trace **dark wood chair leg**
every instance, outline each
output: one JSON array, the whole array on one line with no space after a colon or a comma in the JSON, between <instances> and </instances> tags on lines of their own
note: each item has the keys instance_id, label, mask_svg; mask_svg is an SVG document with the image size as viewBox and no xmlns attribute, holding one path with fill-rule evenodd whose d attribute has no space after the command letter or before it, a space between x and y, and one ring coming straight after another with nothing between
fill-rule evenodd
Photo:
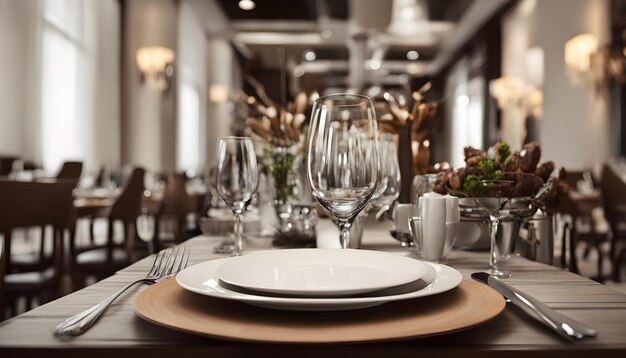
<instances>
[{"instance_id":1,"label":"dark wood chair leg","mask_svg":"<svg viewBox=\"0 0 626 358\"><path fill-rule=\"evenodd\" d=\"M570 231L569 249L570 253L569 270L570 271L577 274L579 273L577 262L576 254L577 238L577 232L574 224Z\"/></svg>"},{"instance_id":2,"label":"dark wood chair leg","mask_svg":"<svg viewBox=\"0 0 626 358\"><path fill-rule=\"evenodd\" d=\"M45 226L41 226L40 244L39 255L39 264L42 265L44 264L45 256L45 246L46 232L46 228ZM54 251L53 254L54 256Z\"/></svg>"},{"instance_id":3,"label":"dark wood chair leg","mask_svg":"<svg viewBox=\"0 0 626 358\"><path fill-rule=\"evenodd\" d=\"M613 262L613 280L616 282L622 282L622 264L626 263L626 248L625 248L623 249L622 249Z\"/></svg>"},{"instance_id":4,"label":"dark wood chair leg","mask_svg":"<svg viewBox=\"0 0 626 358\"><path fill-rule=\"evenodd\" d=\"M155 221L154 225L155 225L154 229L153 244L153 253L159 252L162 248L160 240L160 216L156 215L155 215L154 219Z\"/></svg>"},{"instance_id":5,"label":"dark wood chair leg","mask_svg":"<svg viewBox=\"0 0 626 358\"><path fill-rule=\"evenodd\" d=\"M94 217L90 217L88 218L89 222L89 236L91 244L93 245L95 241L94 226L95 219Z\"/></svg>"},{"instance_id":6,"label":"dark wood chair leg","mask_svg":"<svg viewBox=\"0 0 626 358\"><path fill-rule=\"evenodd\" d=\"M25 311L30 311L32 308L32 303L33 297L27 295L23 298L25 298Z\"/></svg>"},{"instance_id":7,"label":"dark wood chair leg","mask_svg":"<svg viewBox=\"0 0 626 358\"><path fill-rule=\"evenodd\" d=\"M186 218L183 216L178 216L177 219L176 224L176 228L175 232L177 236L176 236L175 240L176 243L180 243L183 242L183 235L185 228Z\"/></svg>"},{"instance_id":8,"label":"dark wood chair leg","mask_svg":"<svg viewBox=\"0 0 626 358\"><path fill-rule=\"evenodd\" d=\"M561 268L566 268L567 266L566 256L567 238L568 233L569 229L569 226L567 222L563 222L562 240L561 251L560 264Z\"/></svg>"},{"instance_id":9,"label":"dark wood chair leg","mask_svg":"<svg viewBox=\"0 0 626 358\"><path fill-rule=\"evenodd\" d=\"M13 295L11 295L9 299L10 310L10 314L9 317L12 317L17 315L17 297Z\"/></svg>"},{"instance_id":10,"label":"dark wood chair leg","mask_svg":"<svg viewBox=\"0 0 626 358\"><path fill-rule=\"evenodd\" d=\"M598 252L598 282L602 283L604 282L603 269L603 260L604 256L601 250L601 243L596 241L595 246Z\"/></svg>"}]
</instances>

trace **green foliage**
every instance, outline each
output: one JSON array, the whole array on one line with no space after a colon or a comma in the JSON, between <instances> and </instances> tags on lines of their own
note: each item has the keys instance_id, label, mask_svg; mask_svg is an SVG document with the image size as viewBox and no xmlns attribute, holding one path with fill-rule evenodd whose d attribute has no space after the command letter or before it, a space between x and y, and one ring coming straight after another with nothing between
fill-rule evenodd
<instances>
[{"instance_id":1,"label":"green foliage","mask_svg":"<svg viewBox=\"0 0 626 358\"><path fill-rule=\"evenodd\" d=\"M483 158L478 164L478 169L481 171L480 180L498 180L502 179L503 175L502 171L500 170L500 166L496 163L494 159L488 158Z\"/></svg>"},{"instance_id":2,"label":"green foliage","mask_svg":"<svg viewBox=\"0 0 626 358\"><path fill-rule=\"evenodd\" d=\"M498 150L499 158L499 162L501 163L505 163L508 158L511 154L510 146L505 142L500 142L500 145Z\"/></svg>"},{"instance_id":3,"label":"green foliage","mask_svg":"<svg viewBox=\"0 0 626 358\"><path fill-rule=\"evenodd\" d=\"M479 176L472 174L468 174L465 178L463 182L463 191L467 193L477 194L480 190L480 180Z\"/></svg>"},{"instance_id":4,"label":"green foliage","mask_svg":"<svg viewBox=\"0 0 626 358\"><path fill-rule=\"evenodd\" d=\"M269 170L273 177L274 181L275 195L275 199L281 203L286 203L289 198L292 195L295 184L289 182L289 175L293 168L295 157L293 154L286 151L277 151L269 148L264 151L266 157L270 158Z\"/></svg>"}]
</instances>

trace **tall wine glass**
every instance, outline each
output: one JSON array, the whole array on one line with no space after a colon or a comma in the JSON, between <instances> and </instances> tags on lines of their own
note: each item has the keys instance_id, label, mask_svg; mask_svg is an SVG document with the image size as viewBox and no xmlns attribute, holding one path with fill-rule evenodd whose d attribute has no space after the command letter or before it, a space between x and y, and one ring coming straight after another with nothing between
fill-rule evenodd
<instances>
[{"instance_id":1,"label":"tall wine glass","mask_svg":"<svg viewBox=\"0 0 626 358\"><path fill-rule=\"evenodd\" d=\"M236 257L242 254L243 246L241 216L244 211L250 202L257 188L258 180L258 174L256 156L252 140L248 137L225 137L220 139L218 151L217 190L219 194L235 215L234 234L234 247L231 254Z\"/></svg>"},{"instance_id":2,"label":"tall wine glass","mask_svg":"<svg viewBox=\"0 0 626 358\"><path fill-rule=\"evenodd\" d=\"M313 196L320 205L340 228L340 239L341 247L347 249L349 242L349 232L355 218L368 204L377 187L379 166L378 155L378 134L374 108L370 99L364 96L348 94L337 94L317 98L314 102L308 136L307 170Z\"/></svg>"},{"instance_id":3,"label":"tall wine glass","mask_svg":"<svg viewBox=\"0 0 626 358\"><path fill-rule=\"evenodd\" d=\"M398 159L398 154L394 136L390 133L380 133L379 142L379 155L380 167L379 184L372 198L372 205L382 210L387 211L394 201L399 197L401 184L401 177Z\"/></svg>"}]
</instances>

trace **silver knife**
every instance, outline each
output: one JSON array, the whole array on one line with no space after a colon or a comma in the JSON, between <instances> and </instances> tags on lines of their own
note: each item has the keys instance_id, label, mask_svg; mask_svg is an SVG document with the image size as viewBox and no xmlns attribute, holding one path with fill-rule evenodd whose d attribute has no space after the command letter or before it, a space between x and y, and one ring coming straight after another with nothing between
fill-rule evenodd
<instances>
[{"instance_id":1,"label":"silver knife","mask_svg":"<svg viewBox=\"0 0 626 358\"><path fill-rule=\"evenodd\" d=\"M577 321L558 312L531 296L523 292L484 272L478 272L471 275L472 279L486 284L497 291L526 313L551 328L565 338L571 341L584 338L585 336L589 337L593 337L597 336L597 331Z\"/></svg>"}]
</instances>

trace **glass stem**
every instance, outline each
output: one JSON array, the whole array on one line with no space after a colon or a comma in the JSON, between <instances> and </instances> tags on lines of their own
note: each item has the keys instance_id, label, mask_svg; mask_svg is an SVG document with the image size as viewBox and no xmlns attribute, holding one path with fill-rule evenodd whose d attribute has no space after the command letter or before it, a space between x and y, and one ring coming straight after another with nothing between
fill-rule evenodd
<instances>
[{"instance_id":1,"label":"glass stem","mask_svg":"<svg viewBox=\"0 0 626 358\"><path fill-rule=\"evenodd\" d=\"M495 218L491 218L491 238L490 259L489 263L492 270L498 270L497 261L497 257L498 255L496 243L497 232L499 224L499 219Z\"/></svg>"},{"instance_id":2,"label":"glass stem","mask_svg":"<svg viewBox=\"0 0 626 358\"><path fill-rule=\"evenodd\" d=\"M350 238L350 230L352 223L347 221L341 221L338 223L340 230L340 241L342 249L347 249L349 244Z\"/></svg>"},{"instance_id":3,"label":"glass stem","mask_svg":"<svg viewBox=\"0 0 626 358\"><path fill-rule=\"evenodd\" d=\"M241 213L235 213L234 234L234 249L231 256L241 256L243 249L243 229L241 221Z\"/></svg>"}]
</instances>

